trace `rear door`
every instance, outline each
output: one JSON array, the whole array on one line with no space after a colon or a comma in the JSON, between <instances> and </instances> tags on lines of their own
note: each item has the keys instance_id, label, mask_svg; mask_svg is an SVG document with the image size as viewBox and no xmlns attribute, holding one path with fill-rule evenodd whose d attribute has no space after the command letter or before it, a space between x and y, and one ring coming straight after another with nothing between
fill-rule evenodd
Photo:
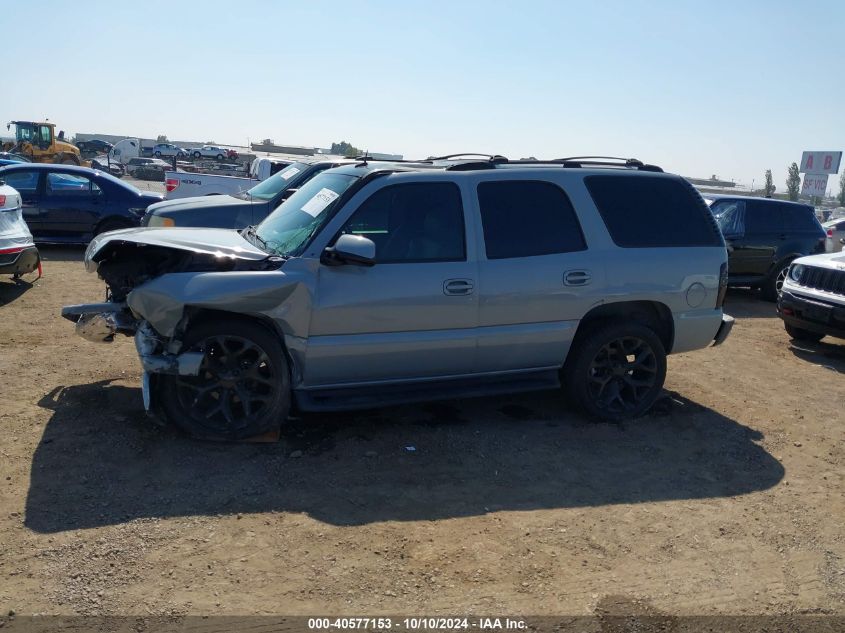
<instances>
[{"instance_id":1,"label":"rear door","mask_svg":"<svg viewBox=\"0 0 845 633\"><path fill-rule=\"evenodd\" d=\"M44 193L41 197L40 206L44 232L61 240L83 239L93 234L94 227L99 219L104 201L103 192L92 180L81 174L50 171L46 175L44 186Z\"/></svg>"},{"instance_id":2,"label":"rear door","mask_svg":"<svg viewBox=\"0 0 845 633\"><path fill-rule=\"evenodd\" d=\"M41 181L43 172L39 170L16 170L2 174L2 178L6 184L14 188L20 193L22 201L22 215L31 232L35 238L41 237L43 224L40 207L41 194L43 189Z\"/></svg>"},{"instance_id":3,"label":"rear door","mask_svg":"<svg viewBox=\"0 0 845 633\"><path fill-rule=\"evenodd\" d=\"M796 254L811 254L822 250L826 234L816 219L814 209L809 206L785 203L779 203L783 220L784 238L781 242L781 246L777 259Z\"/></svg>"},{"instance_id":4,"label":"rear door","mask_svg":"<svg viewBox=\"0 0 845 633\"><path fill-rule=\"evenodd\" d=\"M364 199L343 225L340 232L365 236L376 243L376 263L373 267L320 265L317 290L308 341L305 383L310 386L379 381L407 381L469 374L473 371L478 317L477 264L467 244L471 241L471 229L466 223L461 191L454 182L407 182L382 187Z\"/></svg>"},{"instance_id":5,"label":"rear door","mask_svg":"<svg viewBox=\"0 0 845 633\"><path fill-rule=\"evenodd\" d=\"M578 219L566 191L554 182L511 179L479 181L476 188L484 246L479 255L479 324L477 372L513 371L559 366L565 358L579 319L594 301L590 291L602 285L603 271L595 266L596 261L588 261L586 242Z\"/></svg>"}]
</instances>

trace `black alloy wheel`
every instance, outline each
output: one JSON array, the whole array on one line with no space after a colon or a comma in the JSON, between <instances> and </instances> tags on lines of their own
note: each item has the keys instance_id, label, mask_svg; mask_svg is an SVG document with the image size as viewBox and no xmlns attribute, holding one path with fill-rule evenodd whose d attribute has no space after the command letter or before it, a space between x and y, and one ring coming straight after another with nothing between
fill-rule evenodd
<instances>
[{"instance_id":1,"label":"black alloy wheel","mask_svg":"<svg viewBox=\"0 0 845 633\"><path fill-rule=\"evenodd\" d=\"M286 418L290 397L288 387L289 381L287 364L279 341L273 334L258 324L234 320L223 322L204 324L190 334L191 344L186 341L185 350L204 353L198 376L165 376L163 390L163 406L168 417L189 434L206 439L223 440L238 440L258 435L278 426Z\"/></svg>"},{"instance_id":2,"label":"black alloy wheel","mask_svg":"<svg viewBox=\"0 0 845 633\"><path fill-rule=\"evenodd\" d=\"M607 420L624 420L641 416L652 406L662 390L666 371L666 355L664 347L660 339L650 327L636 323L610 323L593 329L575 340L563 373L564 385L574 403L591 416Z\"/></svg>"}]
</instances>

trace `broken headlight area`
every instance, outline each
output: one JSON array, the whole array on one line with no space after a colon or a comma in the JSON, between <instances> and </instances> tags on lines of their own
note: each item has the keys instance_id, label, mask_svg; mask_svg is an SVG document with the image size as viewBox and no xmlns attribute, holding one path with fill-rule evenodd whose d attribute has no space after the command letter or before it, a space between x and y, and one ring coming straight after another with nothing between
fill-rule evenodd
<instances>
[{"instance_id":1,"label":"broken headlight area","mask_svg":"<svg viewBox=\"0 0 845 633\"><path fill-rule=\"evenodd\" d=\"M168 273L193 272L259 271L277 269L284 263L284 259L277 257L268 257L260 260L244 259L228 254L200 251L193 251L139 243L114 241L96 253L92 261L97 264L97 273L107 284L107 299L112 302L122 303L133 289L149 280Z\"/></svg>"}]
</instances>

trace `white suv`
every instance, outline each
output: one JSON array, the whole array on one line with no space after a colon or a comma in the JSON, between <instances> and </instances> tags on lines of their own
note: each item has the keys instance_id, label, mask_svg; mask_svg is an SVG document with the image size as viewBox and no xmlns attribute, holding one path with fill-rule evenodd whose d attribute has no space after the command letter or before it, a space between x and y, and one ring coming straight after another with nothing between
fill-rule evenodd
<instances>
[{"instance_id":1,"label":"white suv","mask_svg":"<svg viewBox=\"0 0 845 633\"><path fill-rule=\"evenodd\" d=\"M818 341L826 335L845 339L845 252L836 252L799 258L794 261L790 267L778 301L778 312L783 320L787 333L794 339L808 341Z\"/></svg>"},{"instance_id":2,"label":"white suv","mask_svg":"<svg viewBox=\"0 0 845 633\"><path fill-rule=\"evenodd\" d=\"M144 371L145 403L191 433L202 437L243 438L270 430L285 420L292 404L309 411L370 407L399 402L564 387L574 403L591 416L614 420L642 416L656 400L664 383L667 355L719 344L727 337L734 320L721 311L728 280L726 243L700 195L683 179L641 162L574 159L510 162L496 155L484 160L433 159L416 163L359 163L326 170L305 183L259 225L240 232L209 229L136 229L98 236L89 246L84 261L108 283L111 304L66 307L62 313L90 340L111 340L115 333L134 334Z\"/></svg>"}]
</instances>

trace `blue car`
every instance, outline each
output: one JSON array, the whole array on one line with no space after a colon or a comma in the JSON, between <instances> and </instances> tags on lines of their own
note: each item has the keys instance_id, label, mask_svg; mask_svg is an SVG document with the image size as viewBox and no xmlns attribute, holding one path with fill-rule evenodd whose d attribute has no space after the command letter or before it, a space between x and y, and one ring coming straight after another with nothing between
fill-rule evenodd
<instances>
[{"instance_id":1,"label":"blue car","mask_svg":"<svg viewBox=\"0 0 845 633\"><path fill-rule=\"evenodd\" d=\"M138 226L148 206L164 199L163 194L142 191L104 172L82 167L52 164L20 163L0 168L0 179L21 193L24 219L37 243L87 243L96 235L108 231Z\"/></svg>"}]
</instances>

